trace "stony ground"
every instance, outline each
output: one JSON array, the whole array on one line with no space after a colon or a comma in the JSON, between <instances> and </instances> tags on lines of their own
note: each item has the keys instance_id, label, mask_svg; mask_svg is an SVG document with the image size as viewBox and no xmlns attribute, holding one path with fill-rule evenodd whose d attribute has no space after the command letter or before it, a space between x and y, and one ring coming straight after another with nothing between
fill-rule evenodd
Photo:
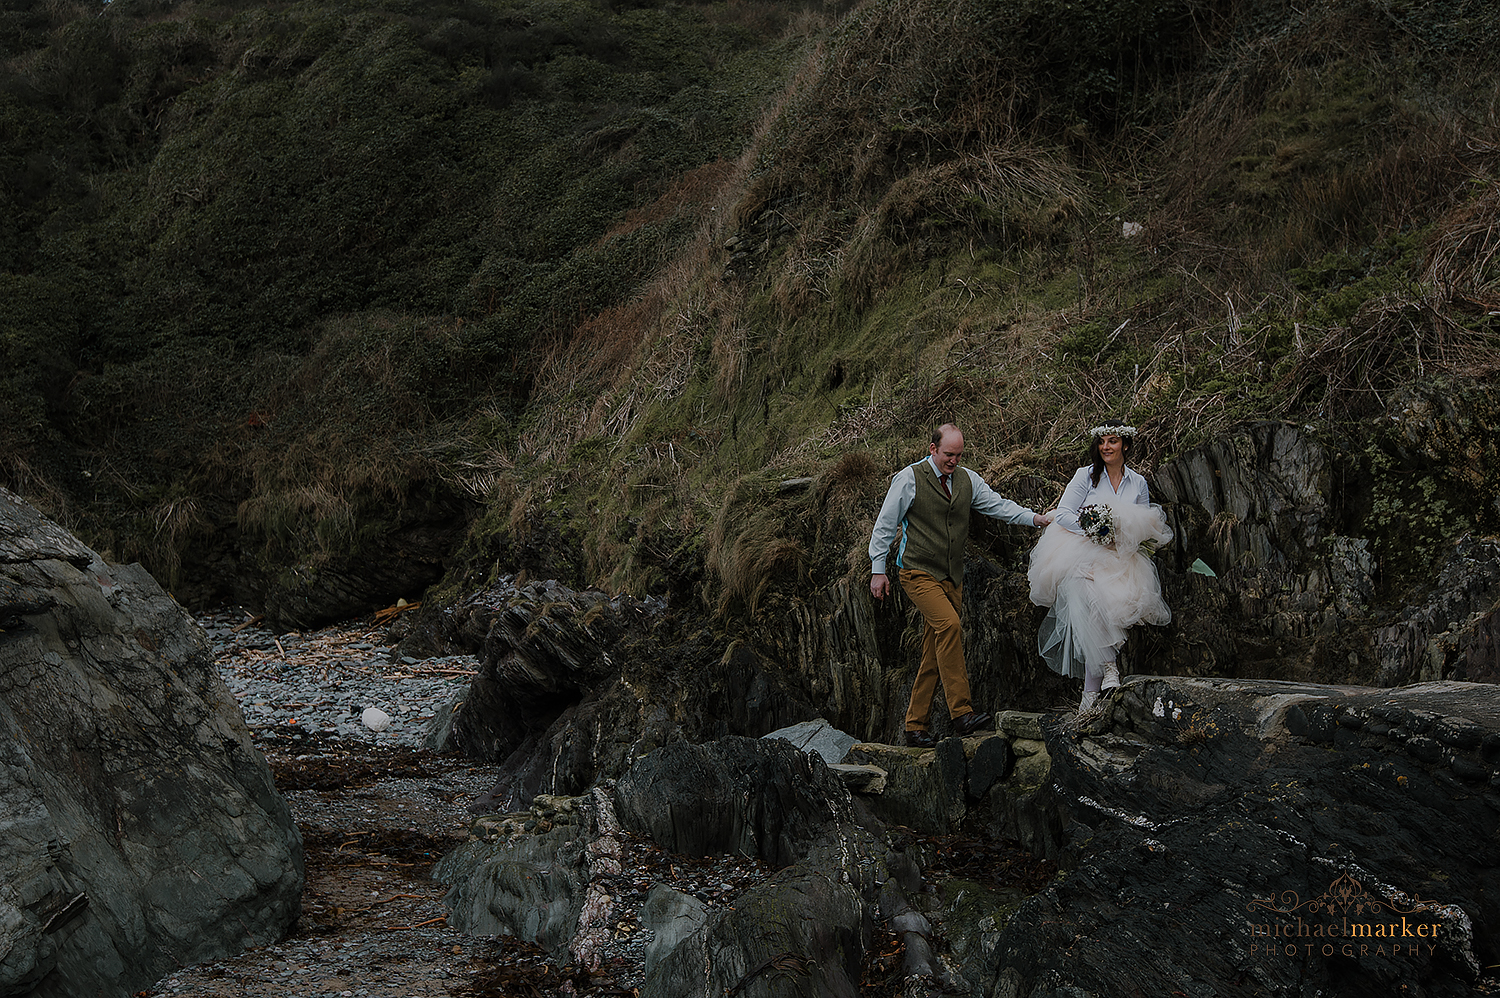
<instances>
[{"instance_id":1,"label":"stony ground","mask_svg":"<svg viewBox=\"0 0 1500 998\"><path fill-rule=\"evenodd\" d=\"M473 938L447 928L443 886L429 879L433 863L468 835L471 805L496 781L496 767L422 750L420 726L409 723L398 737L347 723L366 701L415 674L427 677L422 703L442 698L444 684L464 683L462 663L449 660L428 668L384 654L367 625L273 638L230 614L204 621L218 648L221 671L242 702L254 697L251 728L303 833L307 872L302 918L282 943L176 971L136 997L191 995L209 998L294 998L335 995L356 998L580 995L600 998L633 995L642 981L645 935L634 916L652 883L666 883L719 907L772 872L764 863L735 857L691 858L671 855L644 841L623 836L622 866L635 872L628 893L616 899L615 940L598 972L559 968L536 948L511 938ZM1019 851L984 843L954 840L930 843L934 862L966 876L1006 876L1040 885L1051 872ZM868 998L939 993L900 978L901 952L893 934L879 932L867 960L864 993ZM403 706L425 719L432 712L398 701L390 713Z\"/></svg>"}]
</instances>

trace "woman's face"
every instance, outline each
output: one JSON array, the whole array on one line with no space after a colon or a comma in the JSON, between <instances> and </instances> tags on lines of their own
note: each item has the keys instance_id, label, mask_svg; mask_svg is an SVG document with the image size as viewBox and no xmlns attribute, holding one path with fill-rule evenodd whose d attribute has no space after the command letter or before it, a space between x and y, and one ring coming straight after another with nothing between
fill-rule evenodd
<instances>
[{"instance_id":1,"label":"woman's face","mask_svg":"<svg viewBox=\"0 0 1500 998\"><path fill-rule=\"evenodd\" d=\"M1107 467L1116 468L1123 466L1126 447L1123 438L1117 435L1110 434L1099 437L1099 454Z\"/></svg>"}]
</instances>

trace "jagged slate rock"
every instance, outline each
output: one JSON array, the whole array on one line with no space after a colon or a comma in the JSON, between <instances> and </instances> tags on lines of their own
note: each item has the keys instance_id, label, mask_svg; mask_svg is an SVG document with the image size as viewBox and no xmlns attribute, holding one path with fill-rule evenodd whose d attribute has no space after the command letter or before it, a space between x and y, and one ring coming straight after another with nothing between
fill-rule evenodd
<instances>
[{"instance_id":1,"label":"jagged slate rock","mask_svg":"<svg viewBox=\"0 0 1500 998\"><path fill-rule=\"evenodd\" d=\"M905 880L912 871L903 868L910 860L897 836L893 838L877 825L873 828L837 823L829 827L822 837L810 844L801 862L805 867L828 873L849 884L874 908L880 901L883 891L894 875L898 875L898 883Z\"/></svg>"},{"instance_id":2,"label":"jagged slate rock","mask_svg":"<svg viewBox=\"0 0 1500 998\"><path fill-rule=\"evenodd\" d=\"M543 737L559 718L620 672L611 651L627 632L644 628L656 608L623 597L614 599L598 590L577 592L550 581L504 587L477 595L458 611L461 629L483 634L478 649L479 669L454 720L452 737L467 755L485 761L505 762L507 771L520 773L535 752L551 756L551 739ZM529 791L580 792L587 787L527 787ZM518 807L528 801L513 797L508 803ZM533 751L517 758L518 750L529 747Z\"/></svg>"},{"instance_id":3,"label":"jagged slate rock","mask_svg":"<svg viewBox=\"0 0 1500 998\"><path fill-rule=\"evenodd\" d=\"M503 778L476 809L522 809L536 793L580 794L599 780L616 778L638 757L674 740L707 741L729 734L758 735L812 715L813 709L768 670L758 654L741 643L725 649L721 641L701 629L680 633L681 619L666 613L662 601L574 591L553 583L508 584L478 595L454 611L455 630L471 637L481 633L480 666L453 725L453 741L470 757L502 763Z\"/></svg>"},{"instance_id":4,"label":"jagged slate rock","mask_svg":"<svg viewBox=\"0 0 1500 998\"><path fill-rule=\"evenodd\" d=\"M809 848L809 857L779 872L771 880L735 898L731 907L713 912L704 927L682 939L652 965L640 990L641 998L718 998L726 994L773 998L855 998L859 993L860 967L874 931L864 894L875 894L890 877L868 833L847 827Z\"/></svg>"},{"instance_id":5,"label":"jagged slate rock","mask_svg":"<svg viewBox=\"0 0 1500 998\"><path fill-rule=\"evenodd\" d=\"M965 794L966 763L963 740L955 737L941 740L933 749L922 750L875 743L859 743L849 751L850 763L879 766L887 772L885 788L881 795L864 799L873 814L883 822L906 827L925 834L947 834L956 829L966 815Z\"/></svg>"},{"instance_id":6,"label":"jagged slate rock","mask_svg":"<svg viewBox=\"0 0 1500 998\"><path fill-rule=\"evenodd\" d=\"M0 565L17 564L54 560L68 563L79 569L85 568L98 558L96 554L60 526L44 516L18 496L0 487Z\"/></svg>"},{"instance_id":7,"label":"jagged slate rock","mask_svg":"<svg viewBox=\"0 0 1500 998\"><path fill-rule=\"evenodd\" d=\"M1027 897L1026 893L1018 889L995 889L970 880L950 879L936 884L941 903L938 916L943 926L943 938L964 980L947 982L950 991L959 993L981 991L985 985L985 971L1002 931Z\"/></svg>"},{"instance_id":8,"label":"jagged slate rock","mask_svg":"<svg viewBox=\"0 0 1500 998\"><path fill-rule=\"evenodd\" d=\"M786 866L796 861L830 823L854 821L851 795L818 757L801 752L782 739L765 740L733 736L705 744L673 743L638 759L615 785L615 809L623 828L648 836L664 848L691 856L732 852Z\"/></svg>"},{"instance_id":9,"label":"jagged slate rock","mask_svg":"<svg viewBox=\"0 0 1500 998\"><path fill-rule=\"evenodd\" d=\"M0 489L0 580L41 597L22 618L25 626L0 633L0 942L0 995L121 995L136 991L183 964L223 957L279 939L299 915L303 873L300 834L211 659L207 636L139 566L109 568L107 596L89 550Z\"/></svg>"},{"instance_id":10,"label":"jagged slate rock","mask_svg":"<svg viewBox=\"0 0 1500 998\"><path fill-rule=\"evenodd\" d=\"M985 797L993 784L1009 775L1014 758L1010 742L1007 738L997 735L978 740L969 756L967 769L968 777L967 791L970 797L977 799Z\"/></svg>"},{"instance_id":11,"label":"jagged slate rock","mask_svg":"<svg viewBox=\"0 0 1500 998\"><path fill-rule=\"evenodd\" d=\"M1031 852L1057 863L1067 841L1066 829L1072 822L1067 810L1046 791L1051 776L1051 760L1043 743L1019 739L1011 744L1014 758L1011 770L1005 779L991 783L982 807L985 823L994 837L1018 843Z\"/></svg>"},{"instance_id":12,"label":"jagged slate rock","mask_svg":"<svg viewBox=\"0 0 1500 998\"><path fill-rule=\"evenodd\" d=\"M1493 616L1500 598L1500 541L1466 535L1460 538L1437 568L1430 592L1419 602L1405 607L1399 618L1376 630L1375 646L1380 666L1373 680L1380 686L1397 686L1454 675L1458 679L1493 682L1500 677L1496 672Z\"/></svg>"},{"instance_id":13,"label":"jagged slate rock","mask_svg":"<svg viewBox=\"0 0 1500 998\"><path fill-rule=\"evenodd\" d=\"M1372 502L1372 479L1361 466L1368 439L1353 440L1267 420L1240 426L1163 464L1152 478L1152 492L1164 502L1177 539L1156 559L1175 619L1168 627L1126 647L1127 657L1148 647L1153 669L1183 675L1275 675L1310 681L1361 681L1384 687L1451 678L1474 681L1499 680L1496 634L1500 629L1500 542L1491 537L1459 537L1427 581L1409 580L1410 590L1383 592L1376 601L1374 539L1339 534L1348 518L1340 512ZM1413 387L1391 406L1402 414L1400 434L1413 425L1407 413L1421 411L1424 435L1465 434L1479 413L1466 401ZM1417 447L1412 468L1438 471L1443 460ZM1214 580L1194 573L1205 559L1219 574Z\"/></svg>"},{"instance_id":14,"label":"jagged slate rock","mask_svg":"<svg viewBox=\"0 0 1500 998\"><path fill-rule=\"evenodd\" d=\"M11 579L0 577L0 627L14 626L20 617L44 612L55 604L54 600L44 592L38 592L17 583Z\"/></svg>"},{"instance_id":15,"label":"jagged slate rock","mask_svg":"<svg viewBox=\"0 0 1500 998\"><path fill-rule=\"evenodd\" d=\"M1051 778L1031 802L1038 813L1053 816L1054 852L1067 874L1021 904L985 957L987 990L1031 996L1075 988L1091 994L1170 993L1189 981L1206 993L1355 996L1404 992L1441 996L1469 994L1480 971L1500 956L1500 848L1493 835L1496 798L1456 778L1445 761L1426 765L1386 739L1365 735L1338 750L1288 730L1294 701L1304 713L1369 718L1394 707L1431 732L1444 717L1462 716L1488 733L1500 729L1500 689L1486 685L1447 683L1383 690L1244 680L1146 679L1118 692L1107 731L1094 735L1055 721L1042 725L1053 764ZM1151 709L1158 698L1181 708L1171 734ZM1438 927L1417 943L1404 937L1403 918ZM1350 950L1340 937L1320 948L1346 922L1358 923ZM1154 718L1137 728L1131 718Z\"/></svg>"},{"instance_id":16,"label":"jagged slate rock","mask_svg":"<svg viewBox=\"0 0 1500 998\"><path fill-rule=\"evenodd\" d=\"M644 972L647 978L651 977L657 964L685 940L699 932L708 921L708 911L705 905L693 896L661 884L652 887L639 913L639 922L652 933L644 954Z\"/></svg>"},{"instance_id":17,"label":"jagged slate rock","mask_svg":"<svg viewBox=\"0 0 1500 998\"><path fill-rule=\"evenodd\" d=\"M817 718L770 732L762 738L781 738L790 742L802 751L816 753L830 766L844 762L849 750L858 741L854 737L835 728L825 719Z\"/></svg>"},{"instance_id":18,"label":"jagged slate rock","mask_svg":"<svg viewBox=\"0 0 1500 998\"><path fill-rule=\"evenodd\" d=\"M511 935L539 945L560 961L566 962L569 943L576 931L587 888L586 834L580 825L567 825L506 840L470 840L448 853L433 868L432 878L451 887L443 902L449 911L449 925L461 932L474 936Z\"/></svg>"},{"instance_id":19,"label":"jagged slate rock","mask_svg":"<svg viewBox=\"0 0 1500 998\"><path fill-rule=\"evenodd\" d=\"M1453 677L1467 681L1494 683L1500 682L1500 654L1496 653L1500 646L1500 608L1477 616L1459 633L1451 644L1458 651L1452 664L1446 660L1447 642L1440 646L1445 653L1443 668L1445 674L1449 664L1454 666ZM1429 647L1437 642L1429 641Z\"/></svg>"},{"instance_id":20,"label":"jagged slate rock","mask_svg":"<svg viewBox=\"0 0 1500 998\"><path fill-rule=\"evenodd\" d=\"M917 894L923 886L923 877L920 862L920 849L910 849L912 843L898 835L887 835L886 843L888 847L882 858L890 874L889 878L879 885L875 901L882 917L889 918L911 907L909 899Z\"/></svg>"}]
</instances>

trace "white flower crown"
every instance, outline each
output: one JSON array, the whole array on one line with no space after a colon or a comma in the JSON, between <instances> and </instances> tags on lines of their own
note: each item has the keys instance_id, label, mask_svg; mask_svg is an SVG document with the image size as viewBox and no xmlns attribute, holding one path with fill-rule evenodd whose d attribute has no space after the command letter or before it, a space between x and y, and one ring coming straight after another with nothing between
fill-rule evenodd
<instances>
[{"instance_id":1,"label":"white flower crown","mask_svg":"<svg viewBox=\"0 0 1500 998\"><path fill-rule=\"evenodd\" d=\"M1091 438L1101 437L1108 434L1124 437L1134 437L1137 433L1136 427L1116 424L1108 424L1093 427L1090 431Z\"/></svg>"}]
</instances>

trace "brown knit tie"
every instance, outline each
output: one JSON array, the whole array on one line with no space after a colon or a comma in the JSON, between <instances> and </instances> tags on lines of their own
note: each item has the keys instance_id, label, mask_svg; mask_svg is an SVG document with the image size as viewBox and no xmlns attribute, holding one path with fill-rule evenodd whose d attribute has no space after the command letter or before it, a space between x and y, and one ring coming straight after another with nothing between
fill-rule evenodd
<instances>
[{"instance_id":1,"label":"brown knit tie","mask_svg":"<svg viewBox=\"0 0 1500 998\"><path fill-rule=\"evenodd\" d=\"M940 475L940 481L945 493L949 498L953 497L949 483L950 476L947 474Z\"/></svg>"}]
</instances>

